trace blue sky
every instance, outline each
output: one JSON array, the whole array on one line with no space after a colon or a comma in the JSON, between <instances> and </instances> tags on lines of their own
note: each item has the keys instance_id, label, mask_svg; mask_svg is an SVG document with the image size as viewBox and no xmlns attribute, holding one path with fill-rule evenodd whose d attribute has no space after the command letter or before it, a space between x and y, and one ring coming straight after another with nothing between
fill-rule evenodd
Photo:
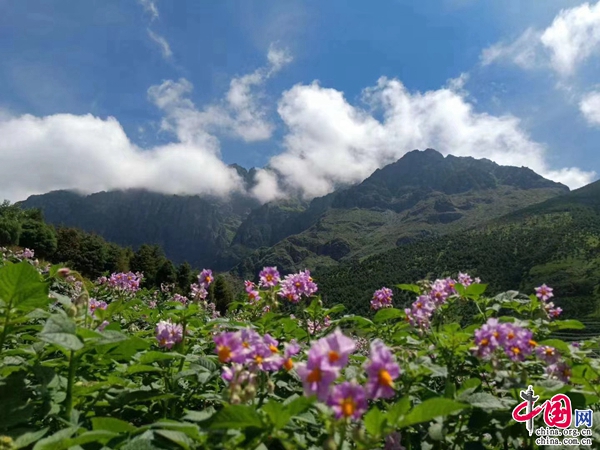
<instances>
[{"instance_id":1,"label":"blue sky","mask_svg":"<svg viewBox=\"0 0 600 450\"><path fill-rule=\"evenodd\" d=\"M327 193L338 183L359 182L375 170L416 147L432 146L443 152L491 158L502 164L527 165L544 175L575 187L596 179L600 169L600 96L598 92L600 57L600 5L564 0L471 0L289 1L251 0L203 2L186 0L0 1L0 132L7 138L0 152L8 157L0 193L14 199L52 189L75 188L85 191L134 187L177 193L227 193L240 187L224 164L236 162L246 167L271 167L262 173L262 187L254 194L265 201L297 191L308 197ZM240 104L228 99L236 79L245 90ZM11 178L18 169L47 159L27 177ZM122 161L122 166L104 165L106 160Z\"/></svg>"}]
</instances>

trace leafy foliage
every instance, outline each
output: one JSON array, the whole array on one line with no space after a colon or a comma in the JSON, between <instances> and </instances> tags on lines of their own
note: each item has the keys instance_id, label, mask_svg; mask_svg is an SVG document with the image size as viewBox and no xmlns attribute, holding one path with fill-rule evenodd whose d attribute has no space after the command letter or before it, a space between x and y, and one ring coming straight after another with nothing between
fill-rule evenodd
<instances>
[{"instance_id":1,"label":"leafy foliage","mask_svg":"<svg viewBox=\"0 0 600 450\"><path fill-rule=\"evenodd\" d=\"M413 328L406 320L406 313L396 308L382 308L372 319L344 314L342 305L326 308L318 296L310 296L315 287L308 272L287 277L280 283L264 274L252 302L231 303L228 314L217 318L203 300L175 300L172 290L152 291L86 282L74 271L67 278L58 265L43 274L28 259L20 262L3 259L0 269L0 394L0 442L7 448L59 449L78 448L152 449L157 448L263 449L328 448L387 449L394 443L413 449L472 448L499 449L533 445L523 425L511 420L511 410L520 400L517 392L532 383L542 401L559 392L567 394L576 406L599 408L600 363L596 355L598 340L575 346L551 337L554 330L583 328L579 321L549 320L540 298L509 293L488 297L485 284L445 283L449 297L438 305L429 327ZM478 357L483 345L475 329L495 314L507 328L529 330L541 346L552 346L570 368L570 377L557 377L536 357L516 361L497 351L491 359ZM338 407L331 396L325 404L308 393L302 365L332 339L350 339L348 362L340 363L330 395L342 386L385 386L380 395L371 392L363 410L351 399L340 397ZM237 366L229 361L234 347L225 349L219 339L252 333L269 343L266 360L245 352L246 361ZM453 320L453 310L469 303L478 311L470 325L462 327ZM425 295L434 283L401 286L410 296ZM215 301L227 289L203 275L197 282L214 285ZM286 293L298 289L299 303L285 303ZM229 378L230 372L251 375L251 379ZM168 323L173 333L167 339L161 332ZM248 353L252 351L262 340L249 342ZM376 355L391 359L380 367ZM271 370L259 365L270 362L279 364ZM377 367L392 371L383 376ZM395 363L401 371L392 376ZM600 439L597 428L592 438Z\"/></svg>"}]
</instances>

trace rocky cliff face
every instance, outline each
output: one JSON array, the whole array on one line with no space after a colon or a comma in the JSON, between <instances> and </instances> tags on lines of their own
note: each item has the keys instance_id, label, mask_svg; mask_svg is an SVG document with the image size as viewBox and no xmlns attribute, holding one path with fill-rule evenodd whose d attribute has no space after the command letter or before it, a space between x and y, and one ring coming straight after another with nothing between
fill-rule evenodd
<instances>
[{"instance_id":1,"label":"rocky cliff face","mask_svg":"<svg viewBox=\"0 0 600 450\"><path fill-rule=\"evenodd\" d=\"M178 263L186 260L196 266L225 270L237 265L235 270L241 275L250 276L264 264L278 265L283 271L301 268L334 265L341 261L371 255L427 236L465 229L526 206L538 203L569 191L567 187L544 178L529 169L500 166L488 160L449 156L445 157L435 150L412 151L396 162L376 171L360 184L347 187L308 202L292 199L262 205L247 196L235 195L226 200L206 197L166 195L140 191L103 192L87 196L61 191L31 197L21 204L25 207L40 207L50 223L77 227L96 232L111 241L136 248L144 243L161 245L169 258ZM255 171L233 165L249 188L253 185Z\"/></svg>"}]
</instances>

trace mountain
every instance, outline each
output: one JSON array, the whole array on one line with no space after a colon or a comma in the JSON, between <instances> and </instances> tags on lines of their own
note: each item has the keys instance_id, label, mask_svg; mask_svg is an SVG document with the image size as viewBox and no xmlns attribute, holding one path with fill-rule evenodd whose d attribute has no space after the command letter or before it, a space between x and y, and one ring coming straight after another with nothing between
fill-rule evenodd
<instances>
[{"instance_id":1,"label":"mountain","mask_svg":"<svg viewBox=\"0 0 600 450\"><path fill-rule=\"evenodd\" d=\"M248 197L234 196L228 201L218 199L195 196L166 195L137 190L102 192L85 196L65 191L55 191L47 194L30 197L20 205L25 208L41 208L47 223L75 227L91 232L95 232L108 240L124 246L131 246L136 249L143 244L159 244L167 256L176 263L187 261L195 267L212 267L217 270L226 270L237 261L229 261L222 254L229 246L232 239L243 219L258 203Z\"/></svg>"},{"instance_id":2,"label":"mountain","mask_svg":"<svg viewBox=\"0 0 600 450\"><path fill-rule=\"evenodd\" d=\"M526 168L500 166L488 160L463 157L445 156L434 150L408 152L396 162L376 171L360 184L344 187L309 202L293 198L260 205L248 196L237 194L225 199L194 196L166 195L137 190L106 192L83 196L71 192L59 191L31 197L21 203L24 208L41 208L48 223L76 227L99 234L109 241L136 249L143 243L160 245L168 258L177 263L187 261L197 267L210 267L217 270L231 270L239 276L253 277L263 265L276 265L284 272L306 268L317 269L367 257L430 236L436 236L471 228L491 219L567 192L566 186L547 180ZM255 172L232 164L249 189L255 184Z\"/></svg>"},{"instance_id":3,"label":"mountain","mask_svg":"<svg viewBox=\"0 0 600 450\"><path fill-rule=\"evenodd\" d=\"M348 260L359 259L424 238L467 229L505 214L568 192L568 187L544 178L527 168L501 166L488 160L465 157L445 156L434 150L408 152L396 162L376 171L362 183L313 200L309 205L270 204L252 212L241 225L232 242L255 250L234 269L241 276L251 276L262 266L275 265L286 270L329 267Z\"/></svg>"},{"instance_id":4,"label":"mountain","mask_svg":"<svg viewBox=\"0 0 600 450\"><path fill-rule=\"evenodd\" d=\"M392 287L399 283L411 283L422 279L456 275L459 270L482 278L491 293L517 289L531 294L534 287L545 283L553 288L556 295L555 303L562 308L567 317L583 317L600 314L600 181L535 205L526 207L480 225L470 230L421 240L365 259L322 270L314 275L319 281L319 286L329 303L343 302L352 312L367 313L369 300L374 290L384 286ZM397 291L397 306L403 306L413 299Z\"/></svg>"}]
</instances>

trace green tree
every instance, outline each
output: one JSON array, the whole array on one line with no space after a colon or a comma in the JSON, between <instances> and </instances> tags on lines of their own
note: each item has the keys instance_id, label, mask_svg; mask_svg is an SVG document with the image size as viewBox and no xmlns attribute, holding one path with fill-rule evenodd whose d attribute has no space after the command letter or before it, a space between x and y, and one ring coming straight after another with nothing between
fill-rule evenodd
<instances>
[{"instance_id":1,"label":"green tree","mask_svg":"<svg viewBox=\"0 0 600 450\"><path fill-rule=\"evenodd\" d=\"M0 246L12 246L18 244L21 231L21 220L22 212L19 207L15 205L11 205L9 201L5 201L0 204Z\"/></svg>"},{"instance_id":2,"label":"green tree","mask_svg":"<svg viewBox=\"0 0 600 450\"><path fill-rule=\"evenodd\" d=\"M157 285L166 284L175 284L177 280L177 274L174 266L172 262L168 259L164 261L164 262L159 269L156 276L156 281Z\"/></svg>"},{"instance_id":3,"label":"green tree","mask_svg":"<svg viewBox=\"0 0 600 450\"><path fill-rule=\"evenodd\" d=\"M214 302L218 311L222 314L226 313L229 305L232 303L234 298L231 287L229 283L226 278L222 275L218 275L214 283L214 289L213 293L214 297Z\"/></svg>"},{"instance_id":4,"label":"green tree","mask_svg":"<svg viewBox=\"0 0 600 450\"><path fill-rule=\"evenodd\" d=\"M130 262L131 270L135 272L141 272L144 274L143 287L158 287L157 280L158 271L165 261L165 257L160 247L156 245L143 244L134 255Z\"/></svg>"},{"instance_id":5,"label":"green tree","mask_svg":"<svg viewBox=\"0 0 600 450\"><path fill-rule=\"evenodd\" d=\"M19 246L33 249L36 253L36 255L47 259L53 256L57 248L57 238L54 228L42 222L30 219L26 219L22 225L22 230L19 239Z\"/></svg>"},{"instance_id":6,"label":"green tree","mask_svg":"<svg viewBox=\"0 0 600 450\"><path fill-rule=\"evenodd\" d=\"M192 282L192 269L189 263L186 261L178 266L177 271L177 285L179 289L184 295L188 294L190 289L190 285Z\"/></svg>"},{"instance_id":7,"label":"green tree","mask_svg":"<svg viewBox=\"0 0 600 450\"><path fill-rule=\"evenodd\" d=\"M108 246L104 240L99 235L83 233L78 252L74 261L74 268L90 278L95 278L101 276L107 263L107 254Z\"/></svg>"}]
</instances>

